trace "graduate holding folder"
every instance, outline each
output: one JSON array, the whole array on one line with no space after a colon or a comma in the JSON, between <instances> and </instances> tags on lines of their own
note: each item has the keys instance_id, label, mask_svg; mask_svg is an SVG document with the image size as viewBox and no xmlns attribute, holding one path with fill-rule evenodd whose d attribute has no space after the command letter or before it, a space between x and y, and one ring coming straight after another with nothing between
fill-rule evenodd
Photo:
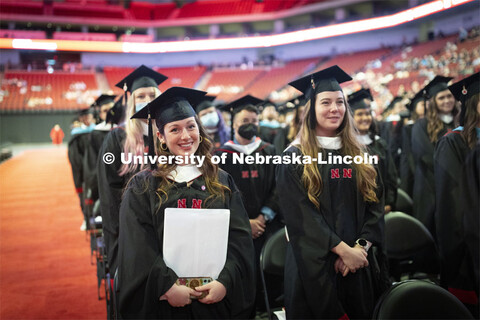
<instances>
[{"instance_id":1,"label":"graduate holding folder","mask_svg":"<svg viewBox=\"0 0 480 320\"><path fill-rule=\"evenodd\" d=\"M205 92L184 88L172 87L131 117L149 119L149 134L151 140L153 120L158 128L158 155L186 156L193 154L207 157L201 167L190 164L176 164L156 165L135 175L129 183L122 202L120 212L119 263L118 283L119 295L119 312L121 318L205 319L246 318L251 314L254 300L254 253L249 221L238 190L230 176L211 162L211 143L207 138L207 132L200 123L193 108L204 99ZM166 208L176 208L182 213L187 209L229 209L229 217L226 256L219 275L210 282L193 288L182 285L181 277L164 258L164 241L170 241L168 236L164 236L167 227ZM192 246L200 244L211 245L201 236L212 233L210 224L203 224L202 230L195 230L199 235ZM178 243L187 238L178 233ZM194 277L209 275L191 274ZM189 221L185 218L185 224L189 226ZM187 242L185 250L190 250ZM199 259L196 254L192 259Z\"/></svg>"}]
</instances>

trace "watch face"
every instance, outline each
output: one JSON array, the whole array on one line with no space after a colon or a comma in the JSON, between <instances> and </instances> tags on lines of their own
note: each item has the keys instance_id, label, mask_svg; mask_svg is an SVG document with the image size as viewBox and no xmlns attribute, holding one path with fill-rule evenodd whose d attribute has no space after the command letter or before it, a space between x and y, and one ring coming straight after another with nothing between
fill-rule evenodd
<instances>
[{"instance_id":1,"label":"watch face","mask_svg":"<svg viewBox=\"0 0 480 320\"><path fill-rule=\"evenodd\" d=\"M367 246L367 241L364 239L359 239L358 242L359 245L363 247Z\"/></svg>"}]
</instances>

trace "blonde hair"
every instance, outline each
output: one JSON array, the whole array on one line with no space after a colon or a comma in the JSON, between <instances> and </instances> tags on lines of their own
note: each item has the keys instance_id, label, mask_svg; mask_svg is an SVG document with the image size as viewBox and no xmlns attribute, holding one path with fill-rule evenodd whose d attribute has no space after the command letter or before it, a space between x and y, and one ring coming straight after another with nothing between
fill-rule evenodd
<instances>
[{"instance_id":1,"label":"blonde hair","mask_svg":"<svg viewBox=\"0 0 480 320\"><path fill-rule=\"evenodd\" d=\"M231 193L231 191L228 187L220 183L218 179L218 166L211 161L213 145L206 130L201 124L197 116L195 116L195 120L199 129L199 136L201 137L201 141L194 155L204 156L205 160L203 164L199 169L202 173L205 180L205 185L210 195L205 201L205 206L208 206L208 202L220 198L224 201L225 199L225 192ZM175 170L178 164L172 163L165 164L159 164L153 172L153 176L161 179L157 189L157 195L159 199L159 209L163 202L168 201L168 192L173 185L173 183L167 178L171 171ZM161 144L157 136L157 146L156 151L159 156L168 156L173 155L168 148L164 150L160 148ZM164 126L157 129L164 136Z\"/></svg>"},{"instance_id":2,"label":"blonde hair","mask_svg":"<svg viewBox=\"0 0 480 320\"><path fill-rule=\"evenodd\" d=\"M342 144L340 151L343 155L349 155L353 157L357 155L362 155L367 152L364 146L359 143L356 137L356 130L354 126L350 108L345 99L342 92L346 107L344 118L340 126L337 130L337 135L341 138ZM318 142L315 130L310 127L311 119L311 101L308 101L305 107L304 118L298 136L300 143L299 147L303 155L307 155L313 158L317 158L317 154L324 151ZM377 173L373 166L369 164L359 164L351 163L356 172L357 186L362 194L365 201L374 202L379 202L376 193L377 184L376 181ZM318 210L320 206L318 198L322 191L323 187L323 182L317 164L314 162L304 166L302 181L304 186L307 190L309 200L315 205Z\"/></svg>"},{"instance_id":3,"label":"blonde hair","mask_svg":"<svg viewBox=\"0 0 480 320\"><path fill-rule=\"evenodd\" d=\"M142 120L138 119L130 119L136 111L135 108L135 90L128 99L127 104L125 128L126 134L126 138L124 142L123 151L125 154L130 153L134 156L139 155L143 155L145 150L144 145L144 130L142 124ZM122 164L119 173L120 177L126 174L132 174L139 170L141 170L146 166L143 164L140 166L133 161L128 164ZM161 93L159 89L153 86L155 93L155 97L158 97ZM154 136L156 136L156 126L152 125ZM156 141L154 138L154 143Z\"/></svg>"}]
</instances>

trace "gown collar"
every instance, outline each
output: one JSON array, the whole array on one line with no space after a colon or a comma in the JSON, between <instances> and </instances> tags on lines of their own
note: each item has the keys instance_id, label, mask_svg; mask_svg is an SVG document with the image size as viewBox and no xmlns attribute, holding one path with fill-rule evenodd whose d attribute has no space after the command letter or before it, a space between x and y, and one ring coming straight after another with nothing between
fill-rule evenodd
<instances>
[{"instance_id":1,"label":"gown collar","mask_svg":"<svg viewBox=\"0 0 480 320\"><path fill-rule=\"evenodd\" d=\"M451 114L445 115L447 114L440 114L439 117L443 123L444 122L446 124L450 124L453 120L453 116Z\"/></svg>"},{"instance_id":2,"label":"gown collar","mask_svg":"<svg viewBox=\"0 0 480 320\"><path fill-rule=\"evenodd\" d=\"M258 136L252 143L246 145L242 145L234 143L233 141L229 141L224 144L229 146L233 149L239 152L249 155L253 153L260 145L262 141Z\"/></svg>"},{"instance_id":3,"label":"gown collar","mask_svg":"<svg viewBox=\"0 0 480 320\"><path fill-rule=\"evenodd\" d=\"M197 178L202 175L201 171L199 169L196 165L186 165L184 166L178 166L168 174L167 178L174 181L178 183L187 182L191 181Z\"/></svg>"},{"instance_id":4,"label":"gown collar","mask_svg":"<svg viewBox=\"0 0 480 320\"><path fill-rule=\"evenodd\" d=\"M369 135L367 134L363 135L358 135L357 137L359 142L364 145L370 145L373 141Z\"/></svg>"},{"instance_id":5,"label":"gown collar","mask_svg":"<svg viewBox=\"0 0 480 320\"><path fill-rule=\"evenodd\" d=\"M341 138L337 136L338 137L329 137L317 136L317 140L322 148L325 149L337 150L341 149L342 145Z\"/></svg>"}]
</instances>

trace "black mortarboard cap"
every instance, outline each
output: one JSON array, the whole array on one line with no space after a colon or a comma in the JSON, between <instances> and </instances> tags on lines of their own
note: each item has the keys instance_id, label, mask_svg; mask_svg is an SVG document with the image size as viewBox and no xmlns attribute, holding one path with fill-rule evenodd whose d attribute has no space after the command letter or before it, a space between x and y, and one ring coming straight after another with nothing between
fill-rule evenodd
<instances>
[{"instance_id":1,"label":"black mortarboard cap","mask_svg":"<svg viewBox=\"0 0 480 320\"><path fill-rule=\"evenodd\" d=\"M136 89L144 87L157 87L168 78L168 77L145 66L142 65L136 69L115 85L122 89L131 93L135 91Z\"/></svg>"},{"instance_id":2,"label":"black mortarboard cap","mask_svg":"<svg viewBox=\"0 0 480 320\"><path fill-rule=\"evenodd\" d=\"M462 103L460 117L459 122L463 127L464 123L466 110L466 102L472 97L480 92L480 71L474 74L451 85L448 88L452 93L456 99Z\"/></svg>"},{"instance_id":3,"label":"black mortarboard cap","mask_svg":"<svg viewBox=\"0 0 480 320\"><path fill-rule=\"evenodd\" d=\"M426 85L424 89L427 91L429 99L430 98L432 98L436 96L439 92L446 90L448 90L448 83L452 78L453 77L436 76L431 82Z\"/></svg>"},{"instance_id":4,"label":"black mortarboard cap","mask_svg":"<svg viewBox=\"0 0 480 320\"><path fill-rule=\"evenodd\" d=\"M312 74L306 76L289 83L289 84L305 94L310 91L313 87L316 94L326 91L340 91L342 90L339 84L353 79L339 67L335 64L334 66L327 68Z\"/></svg>"},{"instance_id":5,"label":"black mortarboard cap","mask_svg":"<svg viewBox=\"0 0 480 320\"><path fill-rule=\"evenodd\" d=\"M415 96L411 99L409 104L407 106L408 110L410 110L410 112L414 112L417 103L423 100L425 100L427 93L425 88L415 94Z\"/></svg>"},{"instance_id":6,"label":"black mortarboard cap","mask_svg":"<svg viewBox=\"0 0 480 320\"><path fill-rule=\"evenodd\" d=\"M373 101L373 98L369 89L363 89L363 88L353 93L348 96L348 102L352 110L353 111L359 109L366 109L371 107L363 100L368 99L372 101Z\"/></svg>"},{"instance_id":7,"label":"black mortarboard cap","mask_svg":"<svg viewBox=\"0 0 480 320\"><path fill-rule=\"evenodd\" d=\"M207 109L213 106L214 106L213 102L216 98L216 96L208 96L208 95L203 97L203 101L196 106L195 109L197 114L203 110Z\"/></svg>"},{"instance_id":8,"label":"black mortarboard cap","mask_svg":"<svg viewBox=\"0 0 480 320\"><path fill-rule=\"evenodd\" d=\"M149 152L149 155L154 156L154 150L152 122L154 118L158 128L162 127L171 122L177 121L196 116L196 113L194 109L195 106L205 100L204 96L205 96L207 92L181 87L171 87L132 116L131 119L148 119ZM152 170L156 167L153 163L151 166Z\"/></svg>"},{"instance_id":9,"label":"black mortarboard cap","mask_svg":"<svg viewBox=\"0 0 480 320\"><path fill-rule=\"evenodd\" d=\"M338 66L336 65L306 76L289 83L293 87L304 93L307 98L311 101L310 114L310 128L314 129L317 125L315 109L316 94L326 91L342 91L340 84L341 83L352 80L352 78Z\"/></svg>"},{"instance_id":10,"label":"black mortarboard cap","mask_svg":"<svg viewBox=\"0 0 480 320\"><path fill-rule=\"evenodd\" d=\"M264 101L251 95L246 95L234 101L233 101L228 104L221 107L222 112L223 111L227 111L231 113L231 139L233 140L234 133L233 126L233 119L235 114L243 110L246 106L251 106L255 107Z\"/></svg>"},{"instance_id":11,"label":"black mortarboard cap","mask_svg":"<svg viewBox=\"0 0 480 320\"><path fill-rule=\"evenodd\" d=\"M256 106L263 102L263 100L255 97L251 95L246 95L234 101L233 101L226 105L221 108L225 111L229 111L233 114L232 115L237 113L244 109L247 106Z\"/></svg>"},{"instance_id":12,"label":"black mortarboard cap","mask_svg":"<svg viewBox=\"0 0 480 320\"><path fill-rule=\"evenodd\" d=\"M125 109L123 105L121 97L120 99L119 99L115 102L114 106L107 111L106 119L106 123L114 124L118 124L122 121L123 117L124 119Z\"/></svg>"},{"instance_id":13,"label":"black mortarboard cap","mask_svg":"<svg viewBox=\"0 0 480 320\"><path fill-rule=\"evenodd\" d=\"M116 97L115 95L110 95L102 94L97 98L92 106L101 106L109 103L114 102L114 101Z\"/></svg>"}]
</instances>

